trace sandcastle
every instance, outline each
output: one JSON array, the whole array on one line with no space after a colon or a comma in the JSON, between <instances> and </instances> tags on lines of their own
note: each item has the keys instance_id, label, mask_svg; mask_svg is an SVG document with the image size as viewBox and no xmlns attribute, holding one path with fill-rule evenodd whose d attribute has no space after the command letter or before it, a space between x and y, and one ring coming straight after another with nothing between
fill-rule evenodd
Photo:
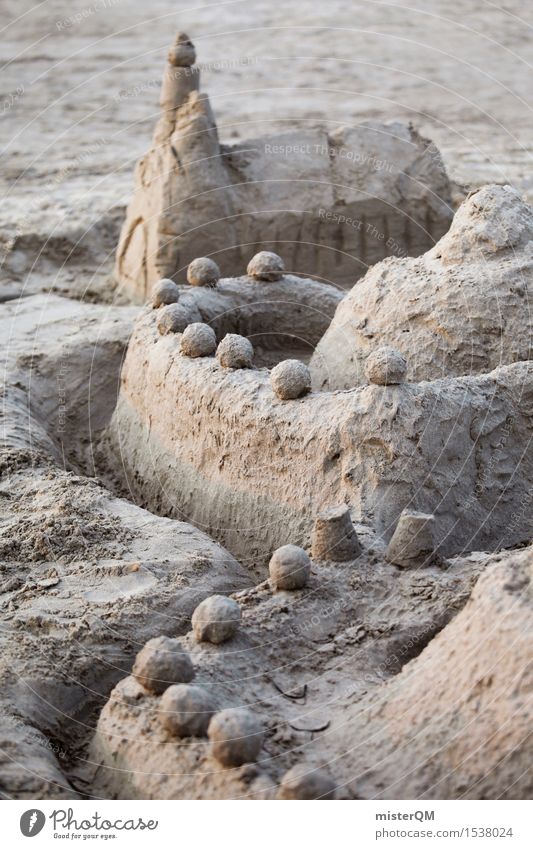
<instances>
[{"instance_id":1,"label":"sandcastle","mask_svg":"<svg viewBox=\"0 0 533 849\"><path fill-rule=\"evenodd\" d=\"M163 277L184 283L187 266L199 256L213 259L226 277L234 275L245 266L245 259L261 249L283 255L287 270L350 287L370 265L391 254L418 255L432 246L448 229L452 215L448 178L436 147L401 122L341 127L330 133L324 129L290 130L279 135L247 140L232 146L220 143L215 119L207 96L200 92L200 73L193 44L185 34L179 34L169 52L161 93L161 116L154 131L152 147L137 165L135 191L130 203L117 250L115 274L122 287L137 303L145 300L152 285Z\"/></svg>"},{"instance_id":2,"label":"sandcastle","mask_svg":"<svg viewBox=\"0 0 533 849\"><path fill-rule=\"evenodd\" d=\"M274 548L286 544L309 546L314 515L334 504L346 504L355 521L372 526L388 543L405 509L432 516L431 538L435 549L444 557L478 548L496 549L529 540L532 523L526 505L533 477L531 406L533 366L527 359L481 373L416 382L405 379L413 371L409 359L393 348L374 348L363 383L345 392L311 391L304 363L295 362L304 370L295 385L294 366L290 366L286 386L281 390L276 371L293 360L283 360L268 371L265 367L223 368L214 355L216 347L227 331L243 331L238 297L242 296L249 338L254 342L259 326L275 336L277 309L267 318L268 305L250 299L248 277L220 283L222 292L231 292L232 309L223 304L213 311L217 289L180 287L179 304L193 305L210 324L191 324L184 334L159 334L158 310L149 306L137 320L124 363L118 401L102 447L108 461L144 505L197 525L227 547L243 562L254 560L259 573ZM284 278L262 286L285 288L284 317L286 328L305 318L310 308L297 295L309 291L308 280ZM188 350L187 331L209 334L209 345L192 353ZM317 350L324 348L340 314L353 294L341 302ZM273 345L270 364L286 352ZM416 365L417 333L413 329L411 347ZM314 288L325 295L331 287L315 281ZM462 231L456 225L454 235L460 240ZM464 209L456 217L462 222Z\"/></svg>"}]
</instances>

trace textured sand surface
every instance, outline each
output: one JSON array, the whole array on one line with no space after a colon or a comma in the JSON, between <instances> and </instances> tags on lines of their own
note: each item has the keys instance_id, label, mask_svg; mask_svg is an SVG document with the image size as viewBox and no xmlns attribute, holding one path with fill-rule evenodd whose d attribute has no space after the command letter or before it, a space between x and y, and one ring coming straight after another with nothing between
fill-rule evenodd
<instances>
[{"instance_id":1,"label":"textured sand surface","mask_svg":"<svg viewBox=\"0 0 533 849\"><path fill-rule=\"evenodd\" d=\"M43 179L72 164L72 171L88 181L100 174L107 185L113 168L131 169L134 160L146 147L156 115L162 69L171 34L181 28L194 37L204 75L225 138L247 137L268 126L284 127L288 121L306 125L318 121L350 123L387 116L415 121L443 150L453 174L466 182L518 181L524 186L529 178L533 116L528 71L533 55L531 40L532 9L519 0L509 0L503 10L495 4L474 0L466 7L462 0L432 0L422 3L333 0L324 6L304 0L281 6L262 0L201 4L155 0L148 5L137 0L116 0L32 3L27 0L5 0L3 10L2 61L10 63L3 73L3 96L23 85L24 95L16 102L9 127L2 130L2 143L9 143L6 179L15 181L31 166L27 176ZM75 159L100 139L101 149L83 164Z\"/></svg>"},{"instance_id":2,"label":"textured sand surface","mask_svg":"<svg viewBox=\"0 0 533 849\"><path fill-rule=\"evenodd\" d=\"M0 391L0 793L1 797L274 798L287 769L325 768L340 798L531 796L531 589L532 373L529 301L532 213L513 192L533 200L531 83L533 10L523 0L507 0L503 9L489 0L389 0L275 3L265 0L229 0L192 6L181 0L3 0L0 9L0 150L0 318L2 385ZM435 255L383 261L359 283L363 305L321 282L290 276L273 284L238 276L206 291L180 286L181 310L219 338L228 331L250 336L256 350L255 368L225 369L215 357L185 358L179 333L160 333L157 309L132 307L112 276L119 233L134 187L134 165L148 148L159 113L159 92L167 50L178 29L192 36L223 144L293 131L347 138L362 121L410 123L441 150L456 208L468 190L486 183L511 185L489 188L488 216L471 196ZM170 739L160 724L160 703L129 674L135 654L151 637L178 637L191 654L196 683L214 695L217 710L245 706L266 730L257 762L222 771L208 738ZM351 561L323 561L315 543L307 584L302 589L276 591L268 579L268 558L281 542L309 546L316 511L332 507L346 517L353 544ZM220 645L198 642L188 626L197 603L214 593L231 594L243 617L234 636ZM324 332L322 355L330 357L312 392L287 402L275 396L268 369L285 355L308 361ZM388 341L405 353L407 380L397 385L366 385L360 332L384 319L369 347ZM410 550L409 568L399 568L387 545L401 511L407 506L428 515L424 546L409 536L409 516L401 513ZM404 351L401 303L418 328ZM291 172L291 153L279 149L278 173ZM470 292L472 335L459 301ZM414 268L426 289L418 307Z\"/></svg>"},{"instance_id":3,"label":"textured sand surface","mask_svg":"<svg viewBox=\"0 0 533 849\"><path fill-rule=\"evenodd\" d=\"M0 796L11 798L73 796L74 790L66 772L70 756L91 729L91 714L113 684L129 671L133 657L146 639L167 631L186 632L191 612L205 596L250 585L244 569L226 552L194 527L153 515L106 491L95 478L74 473L76 458L91 457L85 450L111 411L121 357L128 336L131 308L116 308L106 326L106 307L42 295L2 306L1 335L10 340L1 355L3 380L0 414L0 606L2 626L0 640ZM98 398L98 411L88 416L92 397Z\"/></svg>"}]
</instances>

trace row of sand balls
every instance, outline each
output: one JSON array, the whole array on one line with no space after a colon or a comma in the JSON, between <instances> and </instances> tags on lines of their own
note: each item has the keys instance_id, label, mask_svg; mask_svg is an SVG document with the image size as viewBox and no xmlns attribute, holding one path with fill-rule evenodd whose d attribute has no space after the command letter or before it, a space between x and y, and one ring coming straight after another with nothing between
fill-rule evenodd
<instances>
[{"instance_id":1,"label":"row of sand balls","mask_svg":"<svg viewBox=\"0 0 533 849\"><path fill-rule=\"evenodd\" d=\"M150 692L161 696L159 711L163 727L174 737L207 736L211 743L213 756L225 767L236 767L257 760L264 738L264 729L257 719L247 708L233 708L217 711L214 703L205 690L189 683L194 676L194 670L188 654L176 639L161 637L150 640L137 656L132 672L141 685ZM198 639L219 642L229 638L240 619L240 610L233 600L221 596L214 596L203 601L193 615L193 628ZM283 799L300 799L333 798L334 786L329 776L320 770L298 765L287 772L281 781L279 797ZM233 605L239 610L237 618Z\"/></svg>"},{"instance_id":2,"label":"row of sand balls","mask_svg":"<svg viewBox=\"0 0 533 849\"><path fill-rule=\"evenodd\" d=\"M209 736L214 757L224 766L235 767L257 759L264 737L263 728L255 716L246 708L232 708L218 711L208 693L200 687L189 684L195 674L189 655L177 640L160 636L149 641L137 657L132 672L142 686L151 692L162 696L160 708L162 725L172 736ZM195 638L200 642L208 642L218 645L232 638L238 630L241 620L241 610L236 601L225 596L215 595L203 600L194 610L191 622ZM313 555L337 554L336 559L346 559L357 555L359 547L347 508L343 505L327 510L317 517L312 537ZM273 552L269 565L270 582L276 590L297 590L306 586L311 572L311 560L303 548L288 544ZM280 789L280 798L332 798L334 787L329 776L320 770L309 770L303 765L297 765L284 776Z\"/></svg>"},{"instance_id":3,"label":"row of sand balls","mask_svg":"<svg viewBox=\"0 0 533 849\"><path fill-rule=\"evenodd\" d=\"M202 688L189 684L195 674L189 654L176 639L163 636L150 640L137 656L133 669L133 675L146 690L157 695L163 695L161 707L163 725L172 734L179 737L207 735L214 743L214 754L222 764L235 766L256 758L263 738L257 722L244 708L237 713L232 709L217 713L210 697ZM193 632L198 642L207 642L217 645L227 641L235 635L241 622L241 608L235 600L221 595L213 595L203 600L194 610L191 621ZM275 589L298 589L305 586L309 578L311 562L306 552L295 545L286 545L274 551L269 566L270 578ZM249 745L241 750L236 746L232 748L224 735L224 729L237 730L238 723L243 731L249 730L243 737L249 737Z\"/></svg>"},{"instance_id":4,"label":"row of sand balls","mask_svg":"<svg viewBox=\"0 0 533 849\"><path fill-rule=\"evenodd\" d=\"M178 301L180 293L178 287L173 281L164 279L154 286L152 297L153 308L161 308L157 323L159 332L163 335L170 333L181 333L180 351L186 356L193 358L210 356L214 353L222 366L230 369L251 368L253 363L253 346L249 340L237 334L227 334L217 347L215 331L208 325L200 322L189 323L188 311ZM301 397L311 391L311 374L306 365L299 360L289 359L278 364L272 369L270 379L275 393L282 400L293 400Z\"/></svg>"},{"instance_id":5,"label":"row of sand balls","mask_svg":"<svg viewBox=\"0 0 533 849\"><path fill-rule=\"evenodd\" d=\"M216 356L222 366L233 369L252 368L254 350L251 341L237 334L227 334L217 348L215 331L208 325L198 322L188 324L186 311L177 304L166 307L166 311L159 319L158 326L161 332L182 332L181 349L182 353L192 358L209 356L216 352ZM294 359L288 359L277 364L271 371L270 380L276 395L282 400L294 400L310 392L311 388L311 374L309 368L301 361ZM402 354L391 346L384 346L372 352L368 357L365 364L365 374L370 383L387 386L401 384L405 379L407 364Z\"/></svg>"},{"instance_id":6,"label":"row of sand balls","mask_svg":"<svg viewBox=\"0 0 533 849\"><path fill-rule=\"evenodd\" d=\"M180 351L186 356L193 358L210 356L214 353L222 366L231 369L251 368L253 364L253 346L247 338L237 334L227 334L217 347L216 336L213 328L202 322L189 323L188 311L177 302L179 295L179 288L170 280L162 280L154 287L152 302L154 308L162 307L157 322L159 332L163 335L170 333L181 333ZM271 371L271 384L277 396L282 400L292 400L307 394L311 388L311 374L306 365L298 360L290 359L277 364Z\"/></svg>"},{"instance_id":7,"label":"row of sand balls","mask_svg":"<svg viewBox=\"0 0 533 849\"><path fill-rule=\"evenodd\" d=\"M237 767L257 760L264 738L264 728L252 712L245 708L231 708L218 711L209 694L202 688L189 683L195 675L188 653L183 649L178 640L167 637L158 637L149 641L137 656L132 672L139 683L152 694L161 696L159 711L162 725L170 735L181 738L207 736L211 744L213 756L223 767ZM300 764L287 772L281 781L279 799L301 799L334 798L335 787L328 774L318 769L310 769Z\"/></svg>"},{"instance_id":8,"label":"row of sand balls","mask_svg":"<svg viewBox=\"0 0 533 849\"><path fill-rule=\"evenodd\" d=\"M221 711L207 724L207 733L213 748L213 754L220 763L226 766L238 766L257 758L264 738L263 730L249 710L241 708ZM218 644L231 638L237 631L241 618L240 607L235 601L227 597L217 595L206 598L195 610L192 617L193 630L197 640ZM300 763L288 770L282 778L277 798L284 800L314 800L335 798L335 786L330 776L325 770L311 767ZM269 566L270 579L276 589L298 589L306 585L310 572L311 562L306 552L295 545L286 545L274 551ZM169 727L167 722L166 729L175 734L175 724ZM167 710L175 711L175 698Z\"/></svg>"}]
</instances>

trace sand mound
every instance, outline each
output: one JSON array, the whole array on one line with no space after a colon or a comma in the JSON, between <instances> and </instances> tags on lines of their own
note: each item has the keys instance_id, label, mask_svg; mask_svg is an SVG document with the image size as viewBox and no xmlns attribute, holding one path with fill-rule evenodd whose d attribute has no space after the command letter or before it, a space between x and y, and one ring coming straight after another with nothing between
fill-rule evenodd
<instances>
[{"instance_id":1,"label":"sand mound","mask_svg":"<svg viewBox=\"0 0 533 849\"><path fill-rule=\"evenodd\" d=\"M352 713L354 738L358 741L353 760L354 775L364 773L354 783L353 790L366 798L428 798L521 799L530 798L533 788L531 765L533 754L532 720L533 716L533 590L532 553L529 549L521 553L501 555L481 576L466 607L395 679L361 702Z\"/></svg>"},{"instance_id":2,"label":"sand mound","mask_svg":"<svg viewBox=\"0 0 533 849\"><path fill-rule=\"evenodd\" d=\"M88 776L96 793L117 798L276 798L285 771L300 763L312 771L324 767L331 773L339 798L353 798L350 780L353 776L352 737L353 710L369 691L377 691L439 632L464 603L487 556L449 562L444 569L429 567L422 572L400 571L383 560L378 540L360 530L362 549L359 558L345 563L314 562L306 589L276 592L268 581L234 596L243 615L236 635L220 645L197 641L192 631L180 643L189 651L195 669L194 685L206 693L215 711L246 707L265 730L265 737L256 762L225 769L214 756L212 745L205 735L173 737L164 723L164 702L147 692L132 676L124 679L116 687L102 711L89 755L93 768Z\"/></svg>"}]
</instances>

